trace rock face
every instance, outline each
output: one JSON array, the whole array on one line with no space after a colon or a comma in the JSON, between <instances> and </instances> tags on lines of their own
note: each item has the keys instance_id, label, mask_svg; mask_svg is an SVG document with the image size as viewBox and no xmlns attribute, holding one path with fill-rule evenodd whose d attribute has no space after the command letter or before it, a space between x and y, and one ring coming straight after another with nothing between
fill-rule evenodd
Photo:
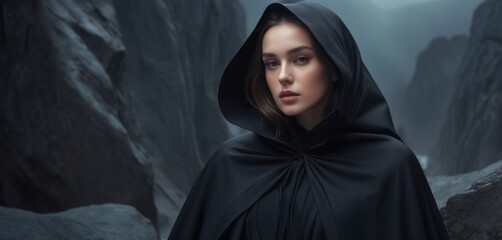
<instances>
[{"instance_id":1,"label":"rock face","mask_svg":"<svg viewBox=\"0 0 502 240\"><path fill-rule=\"evenodd\" d=\"M441 209L445 224L449 231L452 239L466 239L489 240L497 240L502 239L502 223L501 219L502 213L502 167L499 167L498 170L487 176L480 179L473 184L468 190L449 199L446 206Z\"/></svg>"},{"instance_id":2,"label":"rock face","mask_svg":"<svg viewBox=\"0 0 502 240\"><path fill-rule=\"evenodd\" d=\"M156 211L153 199L153 187L152 180L144 153L138 142L137 132L129 107L129 98L123 82L125 48L119 38L119 28L112 3L108 1L49 0L45 1L24 1L4 0L0 5L0 205L15 208L19 208L41 213L54 212L85 205L110 202L132 205L152 221L156 222Z\"/></svg>"},{"instance_id":3,"label":"rock face","mask_svg":"<svg viewBox=\"0 0 502 240\"><path fill-rule=\"evenodd\" d=\"M464 174L457 175L451 176L429 176L427 179L439 209L445 206L448 199L456 195L465 191L477 180L499 170L502 166L502 159L480 170Z\"/></svg>"},{"instance_id":4,"label":"rock face","mask_svg":"<svg viewBox=\"0 0 502 240\"><path fill-rule=\"evenodd\" d=\"M243 8L238 0L154 1L114 0L127 57L125 77L128 88L131 93L131 106L137 120L142 142L150 155L155 175L155 198L160 216L158 224L161 238L165 238L173 224L185 197L203 165L213 152L229 135L226 124L221 116L217 101L217 93L219 81L224 68L243 41L245 30L245 17Z\"/></svg>"},{"instance_id":5,"label":"rock face","mask_svg":"<svg viewBox=\"0 0 502 240\"><path fill-rule=\"evenodd\" d=\"M235 0L200 0L195 3L188 1L151 1L141 2L130 0L115 0L115 5L127 52L127 70L125 74L126 81L132 97L132 108L148 152L160 161L160 165L169 177L182 192L186 194L207 159L221 142L227 139L229 135L226 124L221 116L217 103L217 91L219 80L224 68L243 41L245 28L245 18L241 4Z\"/></svg>"},{"instance_id":6,"label":"rock face","mask_svg":"<svg viewBox=\"0 0 502 240\"><path fill-rule=\"evenodd\" d=\"M467 36L457 36L450 39L443 37L435 38L425 50L418 56L416 69L411 82L406 92L405 98L402 109L404 126L404 135L406 142L415 152L423 154L429 154L436 142L441 128L443 124L453 91L455 75L456 74L467 44Z\"/></svg>"},{"instance_id":7,"label":"rock face","mask_svg":"<svg viewBox=\"0 0 502 240\"><path fill-rule=\"evenodd\" d=\"M112 204L106 204L75 208L64 212L49 214L37 214L23 210L0 207L0 227L1 239L20 239L43 240L65 239L80 240L97 240L101 239L114 240L157 240L158 238L154 228L150 221L140 214L135 208L126 205Z\"/></svg>"},{"instance_id":8,"label":"rock face","mask_svg":"<svg viewBox=\"0 0 502 240\"><path fill-rule=\"evenodd\" d=\"M104 0L69 1L55 0L24 2L7 0L1 2L0 21L0 159L0 205L40 212L53 212L90 204L113 202L133 205L154 222L158 221L161 236L168 234L186 195L204 163L212 153L229 135L226 124L221 116L217 103L217 90L220 76L224 68L244 40L245 16L239 0L162 1Z\"/></svg>"},{"instance_id":9,"label":"rock face","mask_svg":"<svg viewBox=\"0 0 502 240\"><path fill-rule=\"evenodd\" d=\"M498 159L502 159L502 49L502 2L497 0L487 0L475 10L471 27L471 34L466 52L459 68L455 84L455 88L444 125L441 132L437 148L434 152L432 158L433 173L455 174L469 172L483 167ZM479 161L472 161L472 159L479 159Z\"/></svg>"}]
</instances>

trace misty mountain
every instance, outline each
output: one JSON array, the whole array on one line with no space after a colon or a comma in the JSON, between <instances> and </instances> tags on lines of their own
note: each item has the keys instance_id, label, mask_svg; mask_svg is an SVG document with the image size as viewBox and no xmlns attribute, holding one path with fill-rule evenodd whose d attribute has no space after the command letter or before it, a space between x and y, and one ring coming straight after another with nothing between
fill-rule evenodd
<instances>
[{"instance_id":1,"label":"misty mountain","mask_svg":"<svg viewBox=\"0 0 502 240\"><path fill-rule=\"evenodd\" d=\"M455 83L455 78L461 61L467 46L468 37L463 35L450 38L440 37L433 39L429 46L418 56L415 72L404 97L401 112L403 114L401 124L399 128L401 136L410 147L417 153L428 155L436 145L440 130L443 125L453 92Z\"/></svg>"},{"instance_id":2,"label":"misty mountain","mask_svg":"<svg viewBox=\"0 0 502 240\"><path fill-rule=\"evenodd\" d=\"M502 159L502 51L502 23L502 2L497 0L487 0L477 8L473 16L468 45L455 79L455 87L444 124L441 131L438 143L432 155L433 172L443 174L454 174L463 173L479 169L490 164L498 159Z\"/></svg>"}]
</instances>

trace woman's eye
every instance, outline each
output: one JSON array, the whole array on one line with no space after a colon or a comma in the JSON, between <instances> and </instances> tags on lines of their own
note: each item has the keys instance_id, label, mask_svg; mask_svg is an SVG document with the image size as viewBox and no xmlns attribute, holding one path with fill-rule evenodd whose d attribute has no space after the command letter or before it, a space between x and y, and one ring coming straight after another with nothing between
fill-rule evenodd
<instances>
[{"instance_id":1,"label":"woman's eye","mask_svg":"<svg viewBox=\"0 0 502 240\"><path fill-rule=\"evenodd\" d=\"M304 57L298 57L295 61L296 63L300 63L301 64L306 63L308 62L308 58Z\"/></svg>"},{"instance_id":2,"label":"woman's eye","mask_svg":"<svg viewBox=\"0 0 502 240\"><path fill-rule=\"evenodd\" d=\"M270 62L266 62L265 64L267 68L274 68L278 66L277 62L273 61L268 61Z\"/></svg>"}]
</instances>

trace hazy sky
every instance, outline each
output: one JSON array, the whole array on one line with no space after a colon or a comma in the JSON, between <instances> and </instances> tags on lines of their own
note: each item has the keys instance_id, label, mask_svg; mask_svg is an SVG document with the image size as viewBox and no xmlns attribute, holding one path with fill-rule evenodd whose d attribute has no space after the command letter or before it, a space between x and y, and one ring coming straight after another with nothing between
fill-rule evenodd
<instances>
[{"instance_id":1,"label":"hazy sky","mask_svg":"<svg viewBox=\"0 0 502 240\"><path fill-rule=\"evenodd\" d=\"M438 1L436 0L369 0L372 2L376 5L383 8L391 8L400 7L414 3L425 2L434 1Z\"/></svg>"},{"instance_id":2,"label":"hazy sky","mask_svg":"<svg viewBox=\"0 0 502 240\"><path fill-rule=\"evenodd\" d=\"M393 9L398 8L416 3L430 2L435 1L442 1L440 0L330 0L326 1L320 0L309 0L312 2L320 2L318 3L327 2L332 2L333 4L337 4L350 1L354 1L353 5L363 4L367 1L371 2L375 5L383 9ZM259 17L259 12L260 14L269 3L276 2L281 0L241 0L241 2L244 6L248 14L247 18L248 22L248 28L252 27L257 21Z\"/></svg>"}]
</instances>

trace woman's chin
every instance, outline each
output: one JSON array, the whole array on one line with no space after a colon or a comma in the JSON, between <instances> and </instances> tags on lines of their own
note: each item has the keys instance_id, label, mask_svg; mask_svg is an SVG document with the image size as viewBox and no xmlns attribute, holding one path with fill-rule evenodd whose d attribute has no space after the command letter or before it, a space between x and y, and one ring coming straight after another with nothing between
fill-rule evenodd
<instances>
[{"instance_id":1,"label":"woman's chin","mask_svg":"<svg viewBox=\"0 0 502 240\"><path fill-rule=\"evenodd\" d=\"M285 115L289 117L293 117L299 115L301 111L297 110L299 109L284 108L280 108L281 112Z\"/></svg>"}]
</instances>

